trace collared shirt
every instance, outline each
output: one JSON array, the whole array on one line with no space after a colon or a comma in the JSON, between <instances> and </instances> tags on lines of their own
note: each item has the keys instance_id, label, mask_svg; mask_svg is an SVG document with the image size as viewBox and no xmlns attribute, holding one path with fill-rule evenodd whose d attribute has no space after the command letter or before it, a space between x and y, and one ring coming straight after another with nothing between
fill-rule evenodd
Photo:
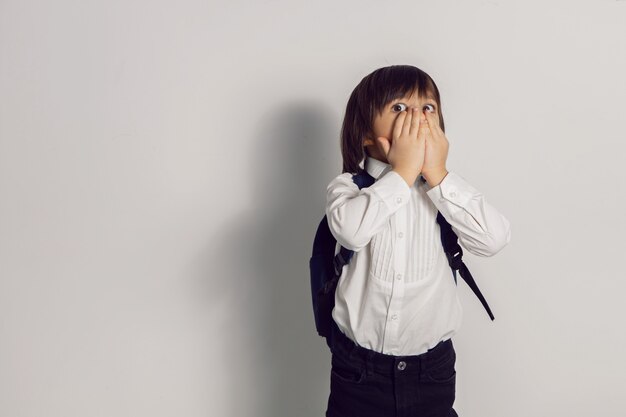
<instances>
[{"instance_id":1,"label":"collared shirt","mask_svg":"<svg viewBox=\"0 0 626 417\"><path fill-rule=\"evenodd\" d=\"M361 165L377 180L371 186L361 189L353 182L351 173L343 173L334 178L327 187L326 215L331 232L337 240L336 254L341 245L354 252L350 263L344 267L337 285L332 316L343 333L362 347L389 355L417 355L454 336L460 328L463 314L452 272L442 245L439 225L435 219L439 210L457 235L462 248L477 256L493 256L509 243L511 234L509 221L487 202L483 194L457 173L450 171L436 187L430 187L420 176L411 187L388 163L367 156ZM464 282L457 271L457 282Z\"/></svg>"}]
</instances>

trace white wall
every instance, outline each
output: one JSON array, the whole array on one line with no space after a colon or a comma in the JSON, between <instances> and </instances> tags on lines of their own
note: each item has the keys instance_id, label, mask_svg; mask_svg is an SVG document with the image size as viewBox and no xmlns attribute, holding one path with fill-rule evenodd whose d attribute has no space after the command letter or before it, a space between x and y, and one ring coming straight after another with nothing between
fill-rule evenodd
<instances>
[{"instance_id":1,"label":"white wall","mask_svg":"<svg viewBox=\"0 0 626 417\"><path fill-rule=\"evenodd\" d=\"M464 326L454 340L457 351L457 410L462 417L498 417L620 415L625 384L624 233L624 108L626 100L626 0L322 2L258 1L203 2L195 1L0 1L0 416L155 416L310 417L323 415L329 391L330 352L313 327L308 265L314 232L324 212L325 186L341 169L339 131L347 98L360 79L382 65L409 64L423 68L439 84L450 149L447 167L461 174L512 222L512 243L493 258L479 258L465 251L465 259L497 317L493 323L464 282L458 283L464 307Z\"/></svg>"}]
</instances>

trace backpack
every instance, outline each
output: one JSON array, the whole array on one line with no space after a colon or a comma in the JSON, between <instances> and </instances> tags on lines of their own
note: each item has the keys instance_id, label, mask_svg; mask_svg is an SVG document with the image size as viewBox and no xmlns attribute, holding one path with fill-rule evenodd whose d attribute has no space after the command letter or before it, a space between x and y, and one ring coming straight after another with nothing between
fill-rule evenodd
<instances>
[{"instance_id":1,"label":"backpack","mask_svg":"<svg viewBox=\"0 0 626 417\"><path fill-rule=\"evenodd\" d=\"M319 335L326 338L330 348L330 338L333 322L332 313L335 303L335 291L344 266L349 263L354 252L341 246L339 252L335 255L337 241L330 231L326 215L324 215L318 226L313 245L312 255L309 262L312 303L316 329ZM485 299L479 289L470 272L462 260L463 251L458 242L458 237L442 214L438 211L437 220L440 226L442 244L448 260L449 265L452 269L454 281L458 286L456 273L458 269L461 276L482 303L492 321L495 319ZM353 175L352 179L360 189L371 186L376 180L364 169L360 174Z\"/></svg>"}]
</instances>

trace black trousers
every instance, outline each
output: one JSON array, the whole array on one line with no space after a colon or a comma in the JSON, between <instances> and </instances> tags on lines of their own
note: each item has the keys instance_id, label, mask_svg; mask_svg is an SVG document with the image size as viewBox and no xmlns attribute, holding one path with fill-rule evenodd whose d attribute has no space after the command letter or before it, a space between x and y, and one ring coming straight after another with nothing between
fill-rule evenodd
<instances>
[{"instance_id":1,"label":"black trousers","mask_svg":"<svg viewBox=\"0 0 626 417\"><path fill-rule=\"evenodd\" d=\"M429 351L419 355L403 356L389 355L367 349L356 344L340 331L333 319L333 331L328 341L332 354L330 389L326 417L459 417L452 406L455 400L456 369L455 371L456 354L451 339L443 341Z\"/></svg>"}]
</instances>

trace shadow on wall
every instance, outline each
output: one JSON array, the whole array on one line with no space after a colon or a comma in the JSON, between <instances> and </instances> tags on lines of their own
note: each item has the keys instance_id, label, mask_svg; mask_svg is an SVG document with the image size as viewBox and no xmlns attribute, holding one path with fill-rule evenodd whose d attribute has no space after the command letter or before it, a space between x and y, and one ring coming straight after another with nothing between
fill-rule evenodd
<instances>
[{"instance_id":1,"label":"shadow on wall","mask_svg":"<svg viewBox=\"0 0 626 417\"><path fill-rule=\"evenodd\" d=\"M233 397L231 415L263 417L323 416L330 390L330 352L324 340L316 334L310 297L309 263L315 231L324 214L326 185L342 171L337 118L322 105L311 103L289 103L275 111L272 117L263 121L251 142L256 145L251 156L252 166L240 171L251 173L247 184L233 182L233 192L250 192L250 210L226 220L211 240L212 249L204 254L204 283L212 317L224 325L212 339L222 350L221 367L234 371L218 384L219 392L212 393L216 398ZM219 278L210 273L211 265L218 265L227 275Z\"/></svg>"}]
</instances>

